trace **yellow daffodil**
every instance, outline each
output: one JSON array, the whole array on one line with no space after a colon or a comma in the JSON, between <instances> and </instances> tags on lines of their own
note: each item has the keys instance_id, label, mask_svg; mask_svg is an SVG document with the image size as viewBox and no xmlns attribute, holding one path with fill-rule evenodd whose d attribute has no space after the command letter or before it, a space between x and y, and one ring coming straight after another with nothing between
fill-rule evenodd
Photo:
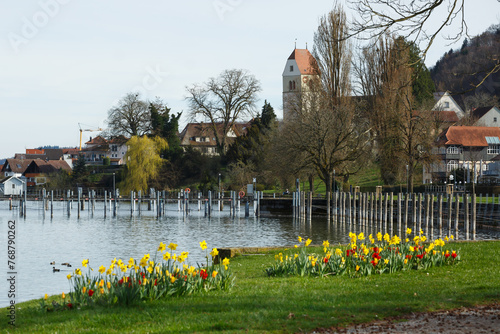
<instances>
[{"instance_id":1,"label":"yellow daffodil","mask_svg":"<svg viewBox=\"0 0 500 334\"><path fill-rule=\"evenodd\" d=\"M108 268L106 272L107 275L111 275L112 273L112 269L110 268Z\"/></svg>"},{"instance_id":2,"label":"yellow daffodil","mask_svg":"<svg viewBox=\"0 0 500 334\"><path fill-rule=\"evenodd\" d=\"M168 248L172 250L176 250L176 249L178 245L173 243L170 243L168 247Z\"/></svg>"},{"instance_id":3,"label":"yellow daffodil","mask_svg":"<svg viewBox=\"0 0 500 334\"><path fill-rule=\"evenodd\" d=\"M75 271L75 274L80 276L81 275L81 271L78 267Z\"/></svg>"},{"instance_id":4,"label":"yellow daffodil","mask_svg":"<svg viewBox=\"0 0 500 334\"><path fill-rule=\"evenodd\" d=\"M308 246L309 246L312 241L312 240L308 238L305 243L306 248Z\"/></svg>"},{"instance_id":5,"label":"yellow daffodil","mask_svg":"<svg viewBox=\"0 0 500 334\"><path fill-rule=\"evenodd\" d=\"M129 265L131 266L135 265L135 260L131 257L128 262Z\"/></svg>"},{"instance_id":6,"label":"yellow daffodil","mask_svg":"<svg viewBox=\"0 0 500 334\"><path fill-rule=\"evenodd\" d=\"M386 233L383 238L385 240L383 241L389 242L390 241L390 237L388 233Z\"/></svg>"},{"instance_id":7,"label":"yellow daffodil","mask_svg":"<svg viewBox=\"0 0 500 334\"><path fill-rule=\"evenodd\" d=\"M102 274L106 271L106 267L105 267L102 265L100 266L98 271Z\"/></svg>"},{"instance_id":8,"label":"yellow daffodil","mask_svg":"<svg viewBox=\"0 0 500 334\"><path fill-rule=\"evenodd\" d=\"M88 263L89 263L89 259L86 259L82 261L82 265L83 267L87 267Z\"/></svg>"},{"instance_id":9,"label":"yellow daffodil","mask_svg":"<svg viewBox=\"0 0 500 334\"><path fill-rule=\"evenodd\" d=\"M302 239L303 241L302 237L298 236L298 242L301 243L302 243Z\"/></svg>"},{"instance_id":10,"label":"yellow daffodil","mask_svg":"<svg viewBox=\"0 0 500 334\"><path fill-rule=\"evenodd\" d=\"M294 259L296 259L299 255L298 254L294 254Z\"/></svg>"},{"instance_id":11,"label":"yellow daffodil","mask_svg":"<svg viewBox=\"0 0 500 334\"><path fill-rule=\"evenodd\" d=\"M176 281L176 278L173 276L172 277L171 275L170 280L172 284Z\"/></svg>"},{"instance_id":12,"label":"yellow daffodil","mask_svg":"<svg viewBox=\"0 0 500 334\"><path fill-rule=\"evenodd\" d=\"M454 240L454 236L452 235L450 235L450 239L453 240Z\"/></svg>"},{"instance_id":13,"label":"yellow daffodil","mask_svg":"<svg viewBox=\"0 0 500 334\"><path fill-rule=\"evenodd\" d=\"M413 246L410 246L409 248L410 252L414 252L414 250L415 250Z\"/></svg>"},{"instance_id":14,"label":"yellow daffodil","mask_svg":"<svg viewBox=\"0 0 500 334\"><path fill-rule=\"evenodd\" d=\"M100 290L100 294L104 294L104 288L101 287Z\"/></svg>"},{"instance_id":15,"label":"yellow daffodil","mask_svg":"<svg viewBox=\"0 0 500 334\"><path fill-rule=\"evenodd\" d=\"M148 272L151 273L153 272L153 268L150 266L148 266L147 269Z\"/></svg>"},{"instance_id":16,"label":"yellow daffodil","mask_svg":"<svg viewBox=\"0 0 500 334\"><path fill-rule=\"evenodd\" d=\"M72 277L72 275L70 274L69 275L68 273L67 278L69 281Z\"/></svg>"},{"instance_id":17,"label":"yellow daffodil","mask_svg":"<svg viewBox=\"0 0 500 334\"><path fill-rule=\"evenodd\" d=\"M412 231L409 227L408 229L407 227L406 234L408 234L408 235L412 233Z\"/></svg>"},{"instance_id":18,"label":"yellow daffodil","mask_svg":"<svg viewBox=\"0 0 500 334\"><path fill-rule=\"evenodd\" d=\"M175 261L177 260L177 255L175 254L172 255L172 260Z\"/></svg>"},{"instance_id":19,"label":"yellow daffodil","mask_svg":"<svg viewBox=\"0 0 500 334\"><path fill-rule=\"evenodd\" d=\"M376 236L377 236L377 240L380 241L382 241L382 235L379 231Z\"/></svg>"},{"instance_id":20,"label":"yellow daffodil","mask_svg":"<svg viewBox=\"0 0 500 334\"><path fill-rule=\"evenodd\" d=\"M359 271L360 267L359 265L356 265L356 271Z\"/></svg>"},{"instance_id":21,"label":"yellow daffodil","mask_svg":"<svg viewBox=\"0 0 500 334\"><path fill-rule=\"evenodd\" d=\"M298 245L294 245L294 248L298 248Z\"/></svg>"},{"instance_id":22,"label":"yellow daffodil","mask_svg":"<svg viewBox=\"0 0 500 334\"><path fill-rule=\"evenodd\" d=\"M163 259L166 261L167 261L171 258L171 254L169 252L165 252L163 255Z\"/></svg>"},{"instance_id":23,"label":"yellow daffodil","mask_svg":"<svg viewBox=\"0 0 500 334\"><path fill-rule=\"evenodd\" d=\"M384 259L384 263L387 264L389 263L389 259Z\"/></svg>"},{"instance_id":24,"label":"yellow daffodil","mask_svg":"<svg viewBox=\"0 0 500 334\"><path fill-rule=\"evenodd\" d=\"M211 252L210 251L210 255L213 257L216 257L219 253L217 249L218 248L213 248Z\"/></svg>"},{"instance_id":25,"label":"yellow daffodil","mask_svg":"<svg viewBox=\"0 0 500 334\"><path fill-rule=\"evenodd\" d=\"M44 296L44 300L47 300L48 298L48 294L45 294Z\"/></svg>"},{"instance_id":26,"label":"yellow daffodil","mask_svg":"<svg viewBox=\"0 0 500 334\"><path fill-rule=\"evenodd\" d=\"M157 250L157 251L162 252L166 249L166 245L162 242L160 242L159 246Z\"/></svg>"},{"instance_id":27,"label":"yellow daffodil","mask_svg":"<svg viewBox=\"0 0 500 334\"><path fill-rule=\"evenodd\" d=\"M364 240L365 238L364 234L362 231L360 234L359 232L358 239L359 240Z\"/></svg>"},{"instance_id":28,"label":"yellow daffodil","mask_svg":"<svg viewBox=\"0 0 500 334\"><path fill-rule=\"evenodd\" d=\"M112 265L116 264L117 260L116 261L116 256L111 262Z\"/></svg>"},{"instance_id":29,"label":"yellow daffodil","mask_svg":"<svg viewBox=\"0 0 500 334\"><path fill-rule=\"evenodd\" d=\"M200 248L203 250L205 250L207 247L206 241L204 239L201 243L200 241Z\"/></svg>"},{"instance_id":30,"label":"yellow daffodil","mask_svg":"<svg viewBox=\"0 0 500 334\"><path fill-rule=\"evenodd\" d=\"M335 255L340 256L342 255L342 250L340 248L336 248L335 253Z\"/></svg>"},{"instance_id":31,"label":"yellow daffodil","mask_svg":"<svg viewBox=\"0 0 500 334\"><path fill-rule=\"evenodd\" d=\"M327 241L329 240L325 240L324 242L323 240L323 246L326 248L330 246L329 242Z\"/></svg>"}]
</instances>

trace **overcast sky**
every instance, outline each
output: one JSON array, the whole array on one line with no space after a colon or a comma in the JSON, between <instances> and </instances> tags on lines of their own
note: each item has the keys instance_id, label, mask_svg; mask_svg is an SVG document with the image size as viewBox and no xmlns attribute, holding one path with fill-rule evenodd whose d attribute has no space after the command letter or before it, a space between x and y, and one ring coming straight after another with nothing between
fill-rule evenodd
<instances>
[{"instance_id":1,"label":"overcast sky","mask_svg":"<svg viewBox=\"0 0 500 334\"><path fill-rule=\"evenodd\" d=\"M10 157L29 148L50 145L77 147L79 143L79 122L86 127L106 127L107 111L128 92L140 91L146 99L161 98L176 112L188 113L185 87L215 77L225 69L239 68L249 70L261 83L259 110L266 99L271 103L279 117L282 118L282 71L297 39L297 48L312 48L313 36L320 16L331 10L333 2L322 0L280 0L276 1L248 0L135 1L125 0L98 1L94 0L0 0L0 113L0 158ZM472 35L478 34L491 25L499 22L500 0L466 0L467 21ZM436 41L426 61L430 67L443 53L452 47L443 39ZM96 133L85 132L84 141ZM182 127L188 119L183 117Z\"/></svg>"}]
</instances>

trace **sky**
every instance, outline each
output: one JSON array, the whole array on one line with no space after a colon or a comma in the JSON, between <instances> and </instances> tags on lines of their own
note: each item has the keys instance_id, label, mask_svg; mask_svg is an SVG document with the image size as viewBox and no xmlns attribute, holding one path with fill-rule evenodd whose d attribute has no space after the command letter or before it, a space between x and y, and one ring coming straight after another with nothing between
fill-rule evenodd
<instances>
[{"instance_id":1,"label":"sky","mask_svg":"<svg viewBox=\"0 0 500 334\"><path fill-rule=\"evenodd\" d=\"M189 120L186 87L198 83L202 83L228 69L245 69L260 81L262 90L259 94L258 111L266 99L273 106L278 117L282 118L282 73L287 59L295 47L312 49L314 33L320 17L332 9L334 1L316 0L278 0L274 1L252 0L198 0L184 1L148 0L144 1L116 0L101 1L91 0L0 0L0 159L11 157L30 148L44 146L77 147L79 143L79 122L83 129L106 128L107 112L128 92L140 92L143 99L161 98L175 113L182 112L181 129ZM479 34L491 25L500 22L500 0L465 0L466 17L471 35ZM431 67L449 48L460 48L461 42L451 46L441 35L428 54L426 64ZM84 142L98 132L84 132ZM345 4L348 17L356 16ZM448 27L447 33L451 34L456 27ZM431 24L439 24L439 14Z\"/></svg>"}]
</instances>

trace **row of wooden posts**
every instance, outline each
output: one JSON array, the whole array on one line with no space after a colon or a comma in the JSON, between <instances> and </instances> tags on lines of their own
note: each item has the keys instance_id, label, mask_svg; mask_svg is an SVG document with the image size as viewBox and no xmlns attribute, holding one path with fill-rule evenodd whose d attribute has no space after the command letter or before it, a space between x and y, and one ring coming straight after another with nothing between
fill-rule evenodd
<instances>
[{"instance_id":1,"label":"row of wooden posts","mask_svg":"<svg viewBox=\"0 0 500 334\"><path fill-rule=\"evenodd\" d=\"M178 193L177 199L172 198L168 198L168 194L164 191L151 191L149 197L143 197L141 191L136 192L130 191L130 198L117 198L117 196L113 196L112 192L104 191L102 199L98 199L94 190L89 191L88 197L83 196L82 191L78 190L76 198L73 198L71 191L67 190L64 200L68 218L71 214L74 202L77 203L77 217L80 218L81 212L85 210L85 203L88 202L88 209L93 216L96 210L96 202L103 201L104 218L107 216L108 211L116 218L119 202L129 202L131 216L136 212L140 215L142 211L142 203L148 203L148 211L155 211L157 217L164 216L166 211L166 205L169 201L173 203L177 202L178 211L182 212L184 216L188 216L192 210L193 202L197 204L197 210L200 211L204 206L204 213L205 217L211 217L214 210L214 202L218 211L222 211L224 205L224 201L229 203L230 215L235 218L237 211L240 212L242 196L235 191L230 191L230 197L225 199L218 195L209 191L207 198L202 198L202 194L198 193L197 198L190 198L190 191L184 190ZM46 211L50 211L50 217L53 218L54 214L54 191L47 192L44 188L41 195L43 218L46 218ZM254 216L260 216L260 198L262 198L262 193L258 191L256 195L253 199L253 212ZM27 211L27 197L25 192L19 201L19 212L20 216L26 217ZM250 213L250 206L248 198L244 203L245 207L245 217L249 217ZM9 198L9 209L11 210L16 207L13 203L13 199Z\"/></svg>"},{"instance_id":2,"label":"row of wooden posts","mask_svg":"<svg viewBox=\"0 0 500 334\"><path fill-rule=\"evenodd\" d=\"M395 201L393 193L378 194L374 193L363 193L338 192L326 195L330 200L326 201L327 218L335 223L354 225L358 224L364 226L379 226L385 230L392 229L397 223L397 229L400 234L408 228L419 231L423 230L433 238L434 226L438 229L439 237L444 237L442 228L445 228L448 236L454 235L457 239L459 235L459 226L462 225L466 240L469 240L472 233L472 239L476 240L476 195L465 194L461 195L439 194L406 194L398 193ZM311 219L314 207L312 193L293 192L293 216L302 219Z\"/></svg>"}]
</instances>

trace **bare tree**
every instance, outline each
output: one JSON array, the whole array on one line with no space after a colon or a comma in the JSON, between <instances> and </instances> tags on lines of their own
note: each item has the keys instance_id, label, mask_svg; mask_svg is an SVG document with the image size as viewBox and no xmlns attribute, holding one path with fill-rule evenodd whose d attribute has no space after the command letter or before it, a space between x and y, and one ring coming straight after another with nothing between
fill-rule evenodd
<instances>
[{"instance_id":1,"label":"bare tree","mask_svg":"<svg viewBox=\"0 0 500 334\"><path fill-rule=\"evenodd\" d=\"M428 108L417 108L412 89L415 78L412 74L413 69L410 65L410 46L403 39L385 35L379 39L377 44L365 48L359 61L355 66L355 70L359 79L362 92L366 97L368 113L379 156L381 171L381 176L385 183L392 184L401 179L404 169L404 164L408 166L409 189L413 189L413 180L416 167L420 164L429 162L431 158L431 150L432 134L435 129L436 115Z\"/></svg>"},{"instance_id":2,"label":"bare tree","mask_svg":"<svg viewBox=\"0 0 500 334\"><path fill-rule=\"evenodd\" d=\"M441 0L419 1L395 0L349 0L352 9L357 13L350 36L356 36L360 38L375 40L387 33L395 31L418 44L423 43L422 59L425 59L427 53L438 35L447 31L454 32L445 36L452 44L458 41L464 36L469 37L467 23L465 19L465 0ZM500 70L500 59L498 54L481 56L489 58L490 62L478 72L469 73L470 76L482 76L479 80L472 84L469 90L473 90L481 85L493 74ZM437 20L442 23L437 27L429 29L432 22ZM447 13L443 16L443 9Z\"/></svg>"},{"instance_id":3,"label":"bare tree","mask_svg":"<svg viewBox=\"0 0 500 334\"><path fill-rule=\"evenodd\" d=\"M341 171L339 175L352 171L353 163L363 156L368 138L366 127L367 123L356 110L351 95L350 73L352 49L350 42L345 39L347 32L347 22L345 13L340 5L336 5L332 11L320 19L318 29L314 36L314 47L313 52L321 72L320 78L316 80L309 80L308 85L295 95L290 95L291 101L286 101L291 108L289 121L285 123L281 133L281 140L288 145L283 154L300 157L300 168L305 169L313 167L326 185L326 192L331 191L332 178L334 170Z\"/></svg>"},{"instance_id":4,"label":"bare tree","mask_svg":"<svg viewBox=\"0 0 500 334\"><path fill-rule=\"evenodd\" d=\"M196 84L190 87L186 87L189 95L187 98L192 118L200 115L209 120L220 153L224 153L226 149L226 137L228 132L236 121L244 115L254 116L257 99L257 94L261 89L259 81L245 70L237 69L223 71L217 78L210 78L208 82L200 85Z\"/></svg>"},{"instance_id":5,"label":"bare tree","mask_svg":"<svg viewBox=\"0 0 500 334\"><path fill-rule=\"evenodd\" d=\"M150 131L150 115L147 102L140 99L140 95L137 93L128 93L119 101L117 105L111 108L108 112L108 121L107 119L108 127L107 132L112 136L122 135L129 136L142 136Z\"/></svg>"}]
</instances>

